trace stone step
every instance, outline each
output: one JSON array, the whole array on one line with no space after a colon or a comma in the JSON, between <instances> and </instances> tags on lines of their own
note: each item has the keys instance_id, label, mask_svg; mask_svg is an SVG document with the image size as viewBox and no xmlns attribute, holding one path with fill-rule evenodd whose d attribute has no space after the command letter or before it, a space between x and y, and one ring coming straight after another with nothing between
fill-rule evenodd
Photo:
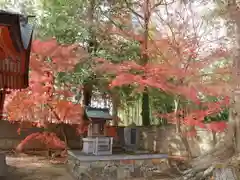
<instances>
[{"instance_id":1,"label":"stone step","mask_svg":"<svg viewBox=\"0 0 240 180\"><path fill-rule=\"evenodd\" d=\"M111 149L116 150L120 149L123 150L125 149L121 147L114 147Z\"/></svg>"},{"instance_id":2,"label":"stone step","mask_svg":"<svg viewBox=\"0 0 240 180\"><path fill-rule=\"evenodd\" d=\"M123 148L120 146L116 147L113 147L112 151L113 149L113 152L117 153L115 152L124 152L125 151L124 148Z\"/></svg>"}]
</instances>

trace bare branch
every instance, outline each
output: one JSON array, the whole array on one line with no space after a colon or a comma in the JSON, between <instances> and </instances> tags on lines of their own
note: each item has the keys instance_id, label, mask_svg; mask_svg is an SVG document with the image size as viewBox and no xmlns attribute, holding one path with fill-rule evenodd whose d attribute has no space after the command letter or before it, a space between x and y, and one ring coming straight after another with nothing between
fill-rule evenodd
<instances>
[{"instance_id":1,"label":"bare branch","mask_svg":"<svg viewBox=\"0 0 240 180\"><path fill-rule=\"evenodd\" d=\"M161 0L161 1L153 5L153 8L152 6L151 11L153 11L157 8L162 5L165 6L173 4L175 1L175 0L170 1L172 2L167 3L163 3L164 0Z\"/></svg>"},{"instance_id":2,"label":"bare branch","mask_svg":"<svg viewBox=\"0 0 240 180\"><path fill-rule=\"evenodd\" d=\"M135 15L140 18L143 19L145 18L140 14L135 11L131 6L129 2L126 0L124 0L128 9Z\"/></svg>"}]
</instances>

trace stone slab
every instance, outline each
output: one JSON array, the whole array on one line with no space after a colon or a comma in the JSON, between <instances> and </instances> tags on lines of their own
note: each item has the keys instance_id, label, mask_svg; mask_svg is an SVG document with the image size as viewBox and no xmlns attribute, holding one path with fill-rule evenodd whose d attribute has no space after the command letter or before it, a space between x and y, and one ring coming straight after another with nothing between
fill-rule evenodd
<instances>
[{"instance_id":1,"label":"stone slab","mask_svg":"<svg viewBox=\"0 0 240 180\"><path fill-rule=\"evenodd\" d=\"M88 162L93 161L106 161L123 160L137 160L154 159L167 159L168 157L168 155L166 154L136 154L132 155L126 154L122 154L104 155L99 156L93 155L87 155L78 150L69 150L68 152L68 156L69 155L81 161L81 162L86 161Z\"/></svg>"},{"instance_id":2,"label":"stone slab","mask_svg":"<svg viewBox=\"0 0 240 180\"><path fill-rule=\"evenodd\" d=\"M122 180L127 179L142 178L147 179L152 177L159 172L163 171L167 166L163 167L162 164L167 162L168 155L164 154L137 154L133 155L125 154L120 154L105 156L100 156L88 155L84 154L80 151L68 151L68 160L67 164L68 170L73 176L77 180L89 180L93 179L100 180ZM160 161L156 161L157 158Z\"/></svg>"}]
</instances>

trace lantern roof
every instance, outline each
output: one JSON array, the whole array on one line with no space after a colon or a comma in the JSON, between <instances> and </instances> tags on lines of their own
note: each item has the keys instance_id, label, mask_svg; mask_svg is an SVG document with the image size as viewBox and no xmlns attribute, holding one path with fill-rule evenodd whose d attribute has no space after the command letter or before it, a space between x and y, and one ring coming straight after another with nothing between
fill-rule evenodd
<instances>
[{"instance_id":1,"label":"lantern roof","mask_svg":"<svg viewBox=\"0 0 240 180\"><path fill-rule=\"evenodd\" d=\"M97 108L91 107L87 107L86 106L85 111L87 118L92 120L93 121L101 121L112 120L112 116L110 115L109 110L108 108Z\"/></svg>"}]
</instances>

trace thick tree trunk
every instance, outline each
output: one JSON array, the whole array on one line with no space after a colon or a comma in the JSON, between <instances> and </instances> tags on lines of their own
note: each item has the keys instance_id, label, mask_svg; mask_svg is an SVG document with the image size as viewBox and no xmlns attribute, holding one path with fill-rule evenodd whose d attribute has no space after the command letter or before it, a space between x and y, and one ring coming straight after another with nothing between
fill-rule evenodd
<instances>
[{"instance_id":1,"label":"thick tree trunk","mask_svg":"<svg viewBox=\"0 0 240 180\"><path fill-rule=\"evenodd\" d=\"M88 9L88 13L89 29L89 33L90 37L88 41L88 53L91 54L96 52L97 48L97 42L94 27L94 19L95 7L96 3L95 0L90 0ZM90 74L89 78L86 79L83 85L83 104L86 106L90 106L91 104L92 95L93 91L93 79L95 78L95 74Z\"/></svg>"},{"instance_id":2,"label":"thick tree trunk","mask_svg":"<svg viewBox=\"0 0 240 180\"><path fill-rule=\"evenodd\" d=\"M239 82L240 74L240 18L240 13L237 7L236 1L234 0L228 2L229 7L228 11L230 15L231 20L236 26L235 30L236 44L234 47L236 47L235 52L232 57L233 61L232 72L232 103L230 107L230 111L228 128L225 136L225 140L216 145L214 149L207 153L195 159L189 163L191 168L183 173L179 179L195 179L193 180L203 179L212 174L218 164L222 164L221 167L226 167L230 165L234 166L239 164L240 146L240 80ZM237 180L236 178L222 177L222 180L231 180L229 179ZM237 177L234 171L232 173Z\"/></svg>"},{"instance_id":3,"label":"thick tree trunk","mask_svg":"<svg viewBox=\"0 0 240 180\"><path fill-rule=\"evenodd\" d=\"M217 135L215 131L212 131L213 145L214 147L217 143Z\"/></svg>"},{"instance_id":4,"label":"thick tree trunk","mask_svg":"<svg viewBox=\"0 0 240 180\"><path fill-rule=\"evenodd\" d=\"M118 126L118 119L119 121L118 114L118 109L120 102L119 97L117 93L111 92L112 106L112 110L113 122L113 126Z\"/></svg>"},{"instance_id":5,"label":"thick tree trunk","mask_svg":"<svg viewBox=\"0 0 240 180\"><path fill-rule=\"evenodd\" d=\"M179 180L182 179L186 180L191 179L198 180L203 179L207 177L212 176L213 171L218 165L219 164L224 167L232 164L233 163L232 158L236 152L235 150L234 141L234 133L235 127L234 123L230 123L229 126L228 131L227 133L224 141L216 145L216 147L207 153L196 158L189 162L190 169L182 173L181 178L180 176ZM227 179L222 179L225 180L229 180Z\"/></svg>"},{"instance_id":6,"label":"thick tree trunk","mask_svg":"<svg viewBox=\"0 0 240 180\"><path fill-rule=\"evenodd\" d=\"M142 120L143 126L149 126L150 124L150 113L149 100L149 96L147 88L146 88L142 95Z\"/></svg>"},{"instance_id":7,"label":"thick tree trunk","mask_svg":"<svg viewBox=\"0 0 240 180\"><path fill-rule=\"evenodd\" d=\"M142 53L141 63L142 65L146 65L147 64L149 60L148 51L149 31L149 25L151 13L149 7L150 9L150 2L149 0L145 0L144 5L144 39L142 43L143 48L142 49L143 52ZM149 96L148 89L147 86L142 94L142 122L144 126L146 126L150 125L150 113L149 100Z\"/></svg>"},{"instance_id":8,"label":"thick tree trunk","mask_svg":"<svg viewBox=\"0 0 240 180\"><path fill-rule=\"evenodd\" d=\"M190 159L192 159L192 154L190 146L188 142L188 141L187 137L183 134L181 127L181 124L179 119L177 118L178 119L176 123L176 134L178 134L187 152L189 160ZM176 100L174 100L175 108L175 113L176 117L177 115L176 113L178 112L179 104L179 100L174 99Z\"/></svg>"},{"instance_id":9,"label":"thick tree trunk","mask_svg":"<svg viewBox=\"0 0 240 180\"><path fill-rule=\"evenodd\" d=\"M240 12L237 4L235 0L229 0L229 12L231 20L231 21L235 26L235 34L234 32L236 39L235 44L235 48L236 48L232 58L233 59L232 74L232 100L232 104L230 113L229 120L231 124L231 129L234 139L234 147L237 153L240 153L240 80L239 82L240 74Z\"/></svg>"},{"instance_id":10,"label":"thick tree trunk","mask_svg":"<svg viewBox=\"0 0 240 180\"><path fill-rule=\"evenodd\" d=\"M83 91L83 105L86 106L90 106L91 104L91 100L92 96L93 86L89 80L86 80L85 84L84 82Z\"/></svg>"}]
</instances>

